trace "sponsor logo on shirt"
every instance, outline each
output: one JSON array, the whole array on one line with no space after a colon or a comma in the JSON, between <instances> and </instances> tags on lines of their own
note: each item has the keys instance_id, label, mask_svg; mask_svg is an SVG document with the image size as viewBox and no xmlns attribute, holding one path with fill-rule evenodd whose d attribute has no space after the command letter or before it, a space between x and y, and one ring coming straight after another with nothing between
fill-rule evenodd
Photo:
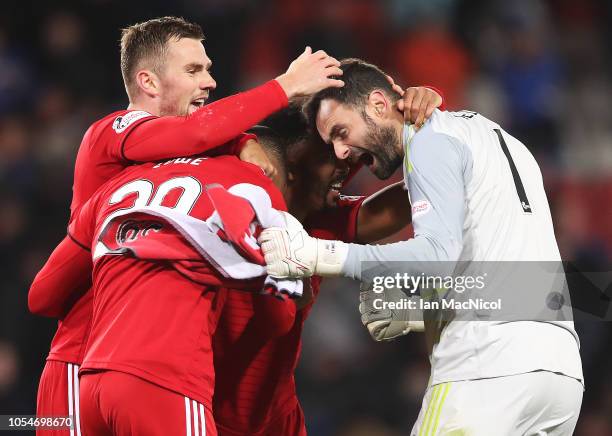
<instances>
[{"instance_id":1,"label":"sponsor logo on shirt","mask_svg":"<svg viewBox=\"0 0 612 436\"><path fill-rule=\"evenodd\" d=\"M425 214L429 212L431 208L430 203L426 200L421 200L414 203L413 202L412 209L412 217L413 219L417 217Z\"/></svg>"},{"instance_id":2,"label":"sponsor logo on shirt","mask_svg":"<svg viewBox=\"0 0 612 436\"><path fill-rule=\"evenodd\" d=\"M354 196L344 195L340 194L338 198L339 201L349 201L347 202L353 201L357 201L361 199L363 197L359 196Z\"/></svg>"},{"instance_id":3,"label":"sponsor logo on shirt","mask_svg":"<svg viewBox=\"0 0 612 436\"><path fill-rule=\"evenodd\" d=\"M112 127L115 132L119 134L126 130L130 125L137 121L146 117L150 117L151 115L150 113L143 111L132 111L117 117L114 121Z\"/></svg>"}]
</instances>

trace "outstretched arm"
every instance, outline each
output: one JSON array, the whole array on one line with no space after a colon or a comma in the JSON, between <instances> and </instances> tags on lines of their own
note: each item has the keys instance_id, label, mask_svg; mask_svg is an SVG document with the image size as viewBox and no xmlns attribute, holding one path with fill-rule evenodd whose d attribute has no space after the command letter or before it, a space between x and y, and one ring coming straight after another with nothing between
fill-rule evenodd
<instances>
[{"instance_id":1,"label":"outstretched arm","mask_svg":"<svg viewBox=\"0 0 612 436\"><path fill-rule=\"evenodd\" d=\"M259 239L263 249L269 275L280 277L300 277L316 274L327 276L343 275L350 278L369 281L373 278L366 275L374 273L373 267L362 271L363 262L370 262L383 268L390 268L390 262L403 262L409 273L419 274L426 261L429 268L440 266L443 261L456 262L462 249L462 236L465 201L464 181L470 177L472 161L469 149L453 138L443 134L429 132L426 136L422 135L414 141L410 158L412 169L409 178L410 193L413 201L412 209L415 237L409 240L387 245L368 245L346 244L339 241L326 241L310 237L301 227L291 223L286 229L272 228L264 230Z\"/></svg>"},{"instance_id":2,"label":"outstretched arm","mask_svg":"<svg viewBox=\"0 0 612 436\"><path fill-rule=\"evenodd\" d=\"M240 137L241 133L250 128L264 118L287 105L287 96L277 81L273 80L252 90L225 98L205 106L187 117L177 116L167 116L149 119L136 126L124 139L118 152L124 160L139 162L155 161L180 156L189 156L204 153L229 142L237 137L241 138L230 145L226 152L238 155L238 146L250 137Z\"/></svg>"},{"instance_id":3,"label":"outstretched arm","mask_svg":"<svg viewBox=\"0 0 612 436\"><path fill-rule=\"evenodd\" d=\"M274 112L287 106L289 98L310 95L328 87L339 87L344 85L343 81L331 77L342 75L338 61L321 50L313 53L309 46L303 53L293 61L286 72L275 79L249 91L234 95L205 106L187 117L168 117L150 118L132 129L119 146L120 157L129 161L143 162L160 160L180 156L189 156L203 153L226 143ZM229 153L238 154L235 149Z\"/></svg>"}]
</instances>

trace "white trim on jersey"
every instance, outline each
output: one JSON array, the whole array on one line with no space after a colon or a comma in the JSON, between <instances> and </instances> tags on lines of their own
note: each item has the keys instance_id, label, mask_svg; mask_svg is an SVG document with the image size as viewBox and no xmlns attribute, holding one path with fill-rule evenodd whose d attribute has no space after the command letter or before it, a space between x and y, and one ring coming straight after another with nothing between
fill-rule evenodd
<instances>
[{"instance_id":1,"label":"white trim on jersey","mask_svg":"<svg viewBox=\"0 0 612 436\"><path fill-rule=\"evenodd\" d=\"M204 406L200 403L185 396L185 410L186 436L192 436L192 424L194 429L193 434L195 436L206 436L206 422Z\"/></svg>"},{"instance_id":2,"label":"white trim on jersey","mask_svg":"<svg viewBox=\"0 0 612 436\"><path fill-rule=\"evenodd\" d=\"M79 379L78 377L79 365L67 363L68 407L68 414L72 419L72 426L70 429L70 436L81 436L80 421L80 408Z\"/></svg>"},{"instance_id":3,"label":"white trim on jersey","mask_svg":"<svg viewBox=\"0 0 612 436\"><path fill-rule=\"evenodd\" d=\"M68 415L74 417L73 398L73 364L67 363L68 391ZM74 425L70 429L70 436L74 436Z\"/></svg>"},{"instance_id":4,"label":"white trim on jersey","mask_svg":"<svg viewBox=\"0 0 612 436\"><path fill-rule=\"evenodd\" d=\"M75 414L74 412L73 426L76 430L76 436L81 436L80 423L80 389L78 373L79 369L78 365L73 365L73 377L74 399L74 408Z\"/></svg>"},{"instance_id":5,"label":"white trim on jersey","mask_svg":"<svg viewBox=\"0 0 612 436\"><path fill-rule=\"evenodd\" d=\"M192 401L193 412L194 424L194 434L197 435L199 434L199 420L197 407L197 403L193 400Z\"/></svg>"},{"instance_id":6,"label":"white trim on jersey","mask_svg":"<svg viewBox=\"0 0 612 436\"><path fill-rule=\"evenodd\" d=\"M200 419L202 424L202 436L206 436L206 423L204 407L202 404L199 404Z\"/></svg>"},{"instance_id":7,"label":"white trim on jersey","mask_svg":"<svg viewBox=\"0 0 612 436\"><path fill-rule=\"evenodd\" d=\"M185 397L185 403L186 423L186 436L191 436L191 412L190 401L188 397Z\"/></svg>"}]
</instances>

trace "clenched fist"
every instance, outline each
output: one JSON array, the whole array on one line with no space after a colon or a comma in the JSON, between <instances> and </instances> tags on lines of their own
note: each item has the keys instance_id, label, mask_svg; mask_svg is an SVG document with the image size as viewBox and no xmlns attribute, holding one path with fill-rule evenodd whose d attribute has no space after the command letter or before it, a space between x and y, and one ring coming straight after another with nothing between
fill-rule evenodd
<instances>
[{"instance_id":1,"label":"clenched fist","mask_svg":"<svg viewBox=\"0 0 612 436\"><path fill-rule=\"evenodd\" d=\"M314 238L306 232L301 224L291 214L283 212L286 223L285 228L271 227L264 230L258 238L267 266L267 273L271 276L278 278L298 278L309 277L313 275L330 276L339 276L348 251L347 244L339 241L332 241Z\"/></svg>"}]
</instances>

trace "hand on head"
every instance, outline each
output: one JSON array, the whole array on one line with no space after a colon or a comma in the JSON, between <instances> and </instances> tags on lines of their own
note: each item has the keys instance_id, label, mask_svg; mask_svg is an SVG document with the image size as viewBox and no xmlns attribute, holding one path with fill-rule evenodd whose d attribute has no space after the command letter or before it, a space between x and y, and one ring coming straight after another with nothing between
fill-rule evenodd
<instances>
[{"instance_id":1,"label":"hand on head","mask_svg":"<svg viewBox=\"0 0 612 436\"><path fill-rule=\"evenodd\" d=\"M305 51L291 63L287 71L276 79L284 90L288 98L292 98L306 96L310 95L329 87L340 87L344 86L344 81L331 77L341 76L343 73L340 67L340 62L336 59L328 55L325 51L321 50L313 53L311 47L306 47Z\"/></svg>"}]
</instances>

